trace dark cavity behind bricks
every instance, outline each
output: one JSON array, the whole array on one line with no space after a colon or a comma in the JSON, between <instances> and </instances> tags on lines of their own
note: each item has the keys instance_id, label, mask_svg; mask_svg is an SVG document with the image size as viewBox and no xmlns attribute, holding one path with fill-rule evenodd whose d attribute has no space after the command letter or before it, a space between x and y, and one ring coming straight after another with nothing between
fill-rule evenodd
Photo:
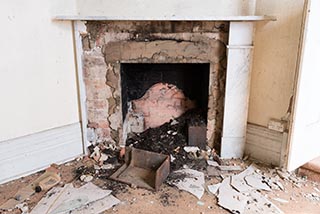
<instances>
[{"instance_id":1,"label":"dark cavity behind bricks","mask_svg":"<svg viewBox=\"0 0 320 214\"><path fill-rule=\"evenodd\" d=\"M141 98L151 86L157 83L167 83L175 85L184 92L185 95L192 100L196 101L198 107L204 110L207 110L208 102L209 73L210 67L209 63L158 63L121 63L121 83L122 105L123 121L128 111L128 102L134 100Z\"/></svg>"}]
</instances>

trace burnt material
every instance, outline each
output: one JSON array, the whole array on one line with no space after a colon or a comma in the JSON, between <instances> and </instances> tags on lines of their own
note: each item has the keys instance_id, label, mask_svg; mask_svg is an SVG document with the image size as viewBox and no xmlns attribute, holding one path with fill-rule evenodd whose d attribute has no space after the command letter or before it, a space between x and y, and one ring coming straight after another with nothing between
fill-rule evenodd
<instances>
[{"instance_id":1,"label":"burnt material","mask_svg":"<svg viewBox=\"0 0 320 214\"><path fill-rule=\"evenodd\" d=\"M210 65L207 63L168 63L164 64L160 63L121 63L121 68L122 106L123 120L125 117L128 109L127 102L141 98L151 86L159 82L173 84L183 91L186 96L192 100L195 100L199 108L207 109L208 104L209 78L209 73Z\"/></svg>"},{"instance_id":2,"label":"burnt material","mask_svg":"<svg viewBox=\"0 0 320 214\"><path fill-rule=\"evenodd\" d=\"M136 134L127 140L126 145L128 146L132 146L135 148L151 151L168 155L172 155L175 159L170 165L171 171L179 170L185 163L191 168L198 170L205 170L206 164L205 160L195 159L183 150L184 146L188 146L187 133L187 126L190 122L192 120L202 121L206 121L205 117L205 113L198 109L194 109L187 112L175 120L178 122L171 126L171 122L166 123L160 127L147 129L147 130L139 134Z\"/></svg>"},{"instance_id":3,"label":"burnt material","mask_svg":"<svg viewBox=\"0 0 320 214\"><path fill-rule=\"evenodd\" d=\"M148 189L154 190L158 191L161 185L170 173L170 161L169 156L152 152L128 147L126 150L125 164L113 174L110 178L119 181L129 184Z\"/></svg>"}]
</instances>

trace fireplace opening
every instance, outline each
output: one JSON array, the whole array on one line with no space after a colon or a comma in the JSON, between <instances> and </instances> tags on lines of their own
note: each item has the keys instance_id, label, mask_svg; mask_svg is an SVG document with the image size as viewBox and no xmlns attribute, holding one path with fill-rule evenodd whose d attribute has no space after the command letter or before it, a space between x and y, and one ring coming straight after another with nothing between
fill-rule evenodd
<instances>
[{"instance_id":1,"label":"fireplace opening","mask_svg":"<svg viewBox=\"0 0 320 214\"><path fill-rule=\"evenodd\" d=\"M126 140L129 133L140 133L150 128L156 128L169 121L182 115L189 110L197 108L197 112L201 112L201 117L206 127L209 90L209 79L210 63L121 63L121 87L122 109L124 140Z\"/></svg>"}]
</instances>

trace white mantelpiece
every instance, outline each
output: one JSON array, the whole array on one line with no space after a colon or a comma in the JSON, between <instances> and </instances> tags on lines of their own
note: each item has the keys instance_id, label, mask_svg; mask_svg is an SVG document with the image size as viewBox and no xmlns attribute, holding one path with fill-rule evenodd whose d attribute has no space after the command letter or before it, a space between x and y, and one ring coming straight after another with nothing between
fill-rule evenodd
<instances>
[{"instance_id":1,"label":"white mantelpiece","mask_svg":"<svg viewBox=\"0 0 320 214\"><path fill-rule=\"evenodd\" d=\"M254 24L251 22L230 22L229 38L229 42L227 56L228 59L227 66L226 89L224 111L223 128L221 146L221 158L241 158L244 152L248 110L248 105L250 89L250 81L251 65L253 49L253 40Z\"/></svg>"},{"instance_id":2,"label":"white mantelpiece","mask_svg":"<svg viewBox=\"0 0 320 214\"><path fill-rule=\"evenodd\" d=\"M272 16L213 16L211 17L191 17L186 18L182 17L177 17L153 19L155 21L163 20L190 21L229 21L230 23L228 51L227 54L228 60L227 65L226 88L224 113L223 126L221 145L221 158L239 158L243 157L245 146L248 109L250 86L252 54L253 53L254 23L258 21L273 21L277 19ZM89 16L85 17L79 16L55 16L54 20L70 20L74 22L76 46L81 46L79 26L84 24L80 21L91 20L131 20L136 21L149 20L151 19L135 19L135 17L127 17L124 19L120 17L102 16ZM82 74L82 68L81 61L82 51L81 47L78 47L76 52L78 60L78 72ZM80 99L85 97L84 90L80 90ZM82 75L78 75L79 83L83 82ZM85 103L81 100L82 109L85 109ZM82 120L83 124L83 127L86 127L86 121ZM83 84L79 84L79 88L84 87ZM82 118L86 118L86 115L82 115ZM82 134L86 135L85 129ZM86 114L84 110L81 114ZM85 135L83 139L87 139Z\"/></svg>"}]
</instances>

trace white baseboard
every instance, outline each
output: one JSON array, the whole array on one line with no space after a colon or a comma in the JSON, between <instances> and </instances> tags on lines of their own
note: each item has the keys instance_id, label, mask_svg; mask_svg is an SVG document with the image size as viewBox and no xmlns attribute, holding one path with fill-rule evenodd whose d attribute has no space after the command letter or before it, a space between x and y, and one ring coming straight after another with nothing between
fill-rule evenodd
<instances>
[{"instance_id":1,"label":"white baseboard","mask_svg":"<svg viewBox=\"0 0 320 214\"><path fill-rule=\"evenodd\" d=\"M64 126L22 137L0 142L0 184L7 182L20 177L25 176L48 167L51 163L62 163L83 154L82 138L80 122L73 124Z\"/></svg>"},{"instance_id":2,"label":"white baseboard","mask_svg":"<svg viewBox=\"0 0 320 214\"><path fill-rule=\"evenodd\" d=\"M267 128L257 125L252 124L248 124L247 128L247 132L245 150L245 154L251 156L249 157L268 164L271 164L277 166L283 166L286 159L285 157L286 153L287 133L283 133L271 130Z\"/></svg>"}]
</instances>

